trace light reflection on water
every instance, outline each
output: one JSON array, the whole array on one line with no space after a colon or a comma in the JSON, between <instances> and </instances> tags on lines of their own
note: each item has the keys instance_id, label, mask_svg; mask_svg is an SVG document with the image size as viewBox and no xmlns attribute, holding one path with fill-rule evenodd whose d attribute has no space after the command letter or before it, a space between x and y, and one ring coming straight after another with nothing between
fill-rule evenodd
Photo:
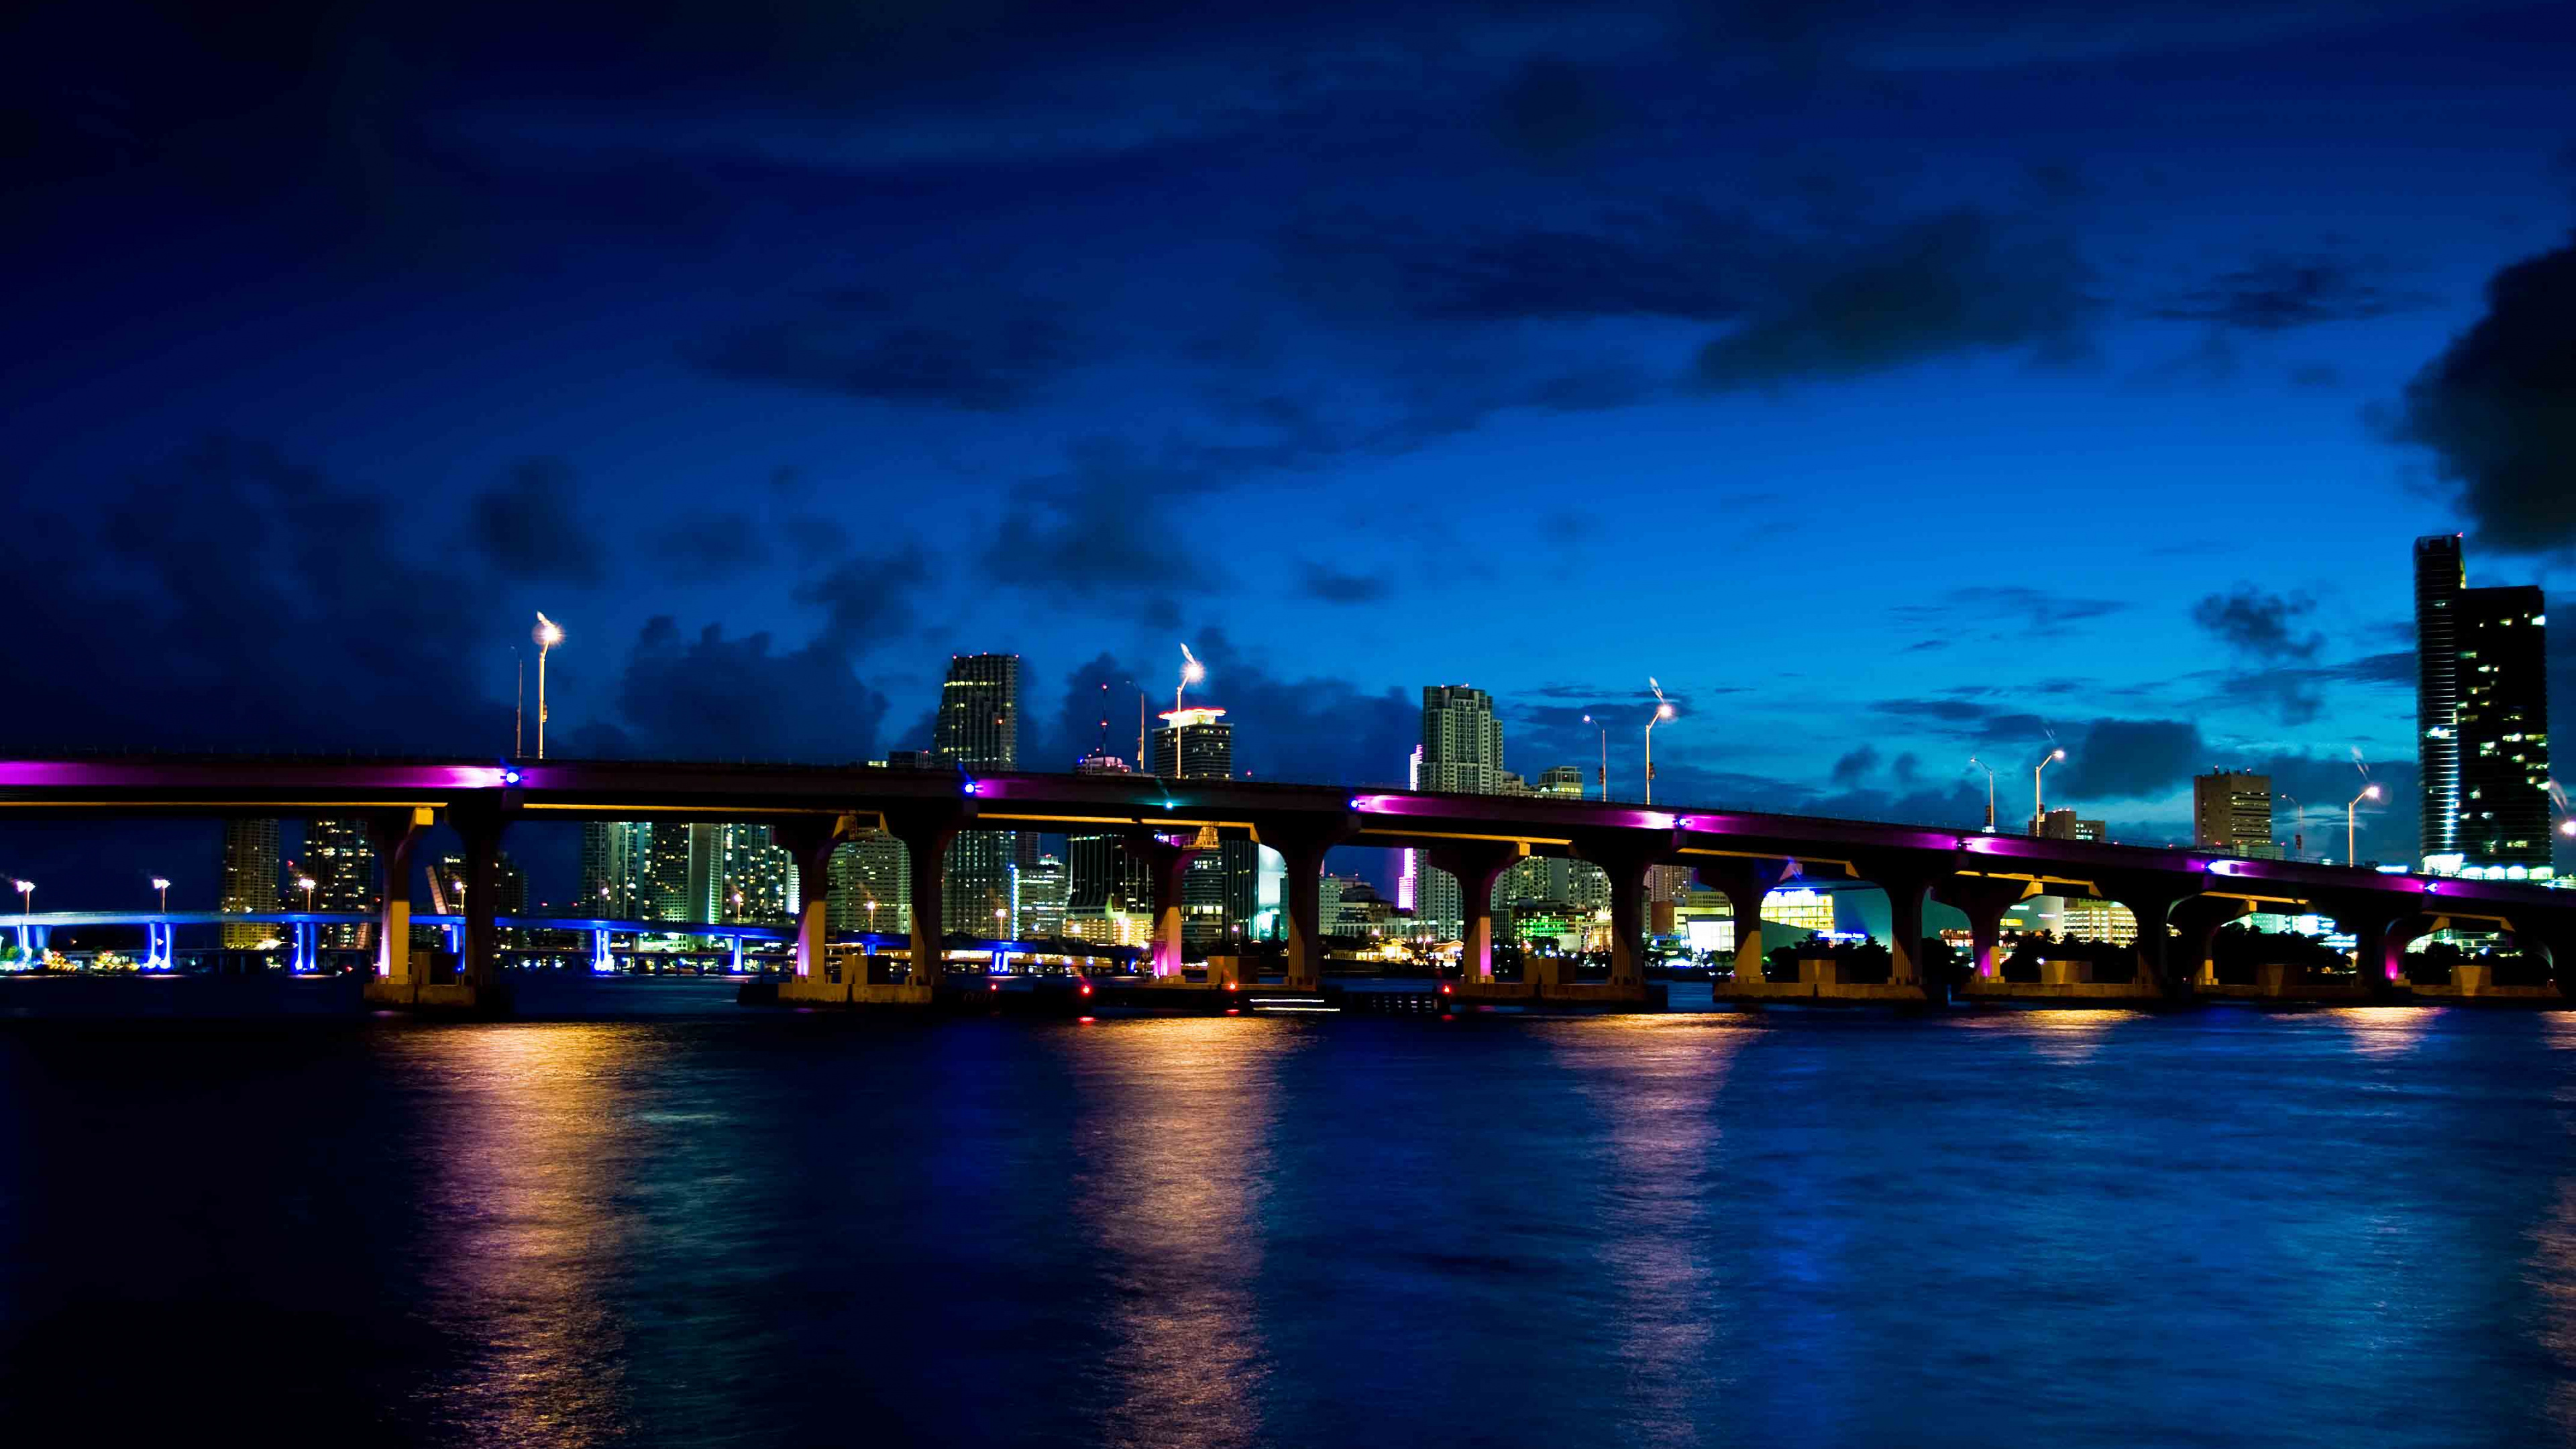
<instances>
[{"instance_id":1,"label":"light reflection on water","mask_svg":"<svg viewBox=\"0 0 2576 1449\"><path fill-rule=\"evenodd\" d=\"M1069 1233L1098 1247L1115 1346L1105 1358L1110 1384L1104 1427L1114 1443L1225 1446L1261 1440L1257 1402L1268 1368L1254 1310L1253 1288L1261 1263L1259 1220L1269 1173L1276 1060L1296 1044L1274 1023L1190 1019L1115 1023L1083 1041L1086 1096L1075 1122L1084 1147Z\"/></svg>"},{"instance_id":2,"label":"light reflection on water","mask_svg":"<svg viewBox=\"0 0 2576 1449\"><path fill-rule=\"evenodd\" d=\"M98 1443L184 1435L213 1401L282 1442L548 1443L1590 1444L2511 1445L2576 1440L2576 1017L2458 1010L2217 1011L1718 1015L1684 1019L857 1023L726 1011L697 1019L463 1028L375 1025L279 1039L0 1036L0 1404L81 1408Z\"/></svg>"}]
</instances>

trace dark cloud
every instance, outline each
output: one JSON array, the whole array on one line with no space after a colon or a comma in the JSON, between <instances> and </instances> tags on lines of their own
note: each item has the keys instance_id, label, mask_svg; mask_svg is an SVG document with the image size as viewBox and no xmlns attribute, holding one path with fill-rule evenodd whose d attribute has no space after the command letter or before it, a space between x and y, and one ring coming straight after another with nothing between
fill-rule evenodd
<instances>
[{"instance_id":1,"label":"dark cloud","mask_svg":"<svg viewBox=\"0 0 2576 1449\"><path fill-rule=\"evenodd\" d=\"M2321 255L2302 258L2268 258L2219 275L2198 288L2149 309L2148 315L2167 320L2205 322L2247 331L2280 331L2323 323L2367 320L2429 306L2432 299L2422 294L2390 291L2372 280L2369 268L2345 259Z\"/></svg>"},{"instance_id":2,"label":"dark cloud","mask_svg":"<svg viewBox=\"0 0 2576 1449\"><path fill-rule=\"evenodd\" d=\"M796 602L824 607L827 618L814 646L845 659L859 657L903 635L913 623L915 597L930 580L928 560L918 547L902 547L879 554L847 558L814 581L793 591Z\"/></svg>"},{"instance_id":3,"label":"dark cloud","mask_svg":"<svg viewBox=\"0 0 2576 1449\"><path fill-rule=\"evenodd\" d=\"M1891 775L1899 785L1910 787L1917 783L1920 772L1920 759L1914 752L1900 752L1891 763Z\"/></svg>"},{"instance_id":4,"label":"dark cloud","mask_svg":"<svg viewBox=\"0 0 2576 1449\"><path fill-rule=\"evenodd\" d=\"M1945 626L1954 631L1972 628L1988 637L2062 637L2076 625L2131 609L2128 602L2061 594L2022 585L1949 589L1926 602L1897 606L1890 614L1899 624L1913 628Z\"/></svg>"},{"instance_id":5,"label":"dark cloud","mask_svg":"<svg viewBox=\"0 0 2576 1449\"><path fill-rule=\"evenodd\" d=\"M1788 260L1769 281L1762 300L1735 330L1706 344L1698 355L1697 377L1711 388L1732 389L1855 377L1966 351L2021 351L2041 360L2062 361L2085 354L2099 304L2089 293L2091 275L2069 239L2050 230L2019 228L1980 211L1963 209L1906 225L1846 248L1818 247Z\"/></svg>"},{"instance_id":6,"label":"dark cloud","mask_svg":"<svg viewBox=\"0 0 2576 1449\"><path fill-rule=\"evenodd\" d=\"M1848 786L1856 784L1876 771L1880 762L1879 752L1873 746L1863 745L1837 758L1832 767L1830 777L1835 786Z\"/></svg>"},{"instance_id":7,"label":"dark cloud","mask_svg":"<svg viewBox=\"0 0 2576 1449\"><path fill-rule=\"evenodd\" d=\"M466 520L468 540L502 575L517 581L552 581L588 585L605 578L607 550L592 510L584 507L571 468L560 459L532 459L516 465L505 480L476 493L467 501Z\"/></svg>"},{"instance_id":8,"label":"dark cloud","mask_svg":"<svg viewBox=\"0 0 2576 1449\"><path fill-rule=\"evenodd\" d=\"M1381 601L1392 593L1392 581L1386 575L1344 572L1310 560L1300 563L1298 590L1303 596L1334 604L1355 604Z\"/></svg>"},{"instance_id":9,"label":"dark cloud","mask_svg":"<svg viewBox=\"0 0 2576 1449\"><path fill-rule=\"evenodd\" d=\"M712 569L741 568L768 562L774 554L774 540L756 515L745 512L711 512L694 514L672 521L652 539L652 552L664 561Z\"/></svg>"},{"instance_id":10,"label":"dark cloud","mask_svg":"<svg viewBox=\"0 0 2576 1449\"><path fill-rule=\"evenodd\" d=\"M2204 595L2192 608L2193 621L2223 644L2243 654L2268 662L2312 660L2323 646L2323 636L2312 631L2302 636L2294 631L2293 621L2314 612L2314 600L2304 595L2284 596L2265 592L2251 584L2241 584L2232 593Z\"/></svg>"},{"instance_id":11,"label":"dark cloud","mask_svg":"<svg viewBox=\"0 0 2576 1449\"><path fill-rule=\"evenodd\" d=\"M744 324L685 345L683 357L715 376L888 402L940 406L980 412L1008 411L1026 406L1077 360L1071 331L1033 303L996 311L988 300L935 313L926 302L903 302L864 290L842 290L811 298L791 315Z\"/></svg>"},{"instance_id":12,"label":"dark cloud","mask_svg":"<svg viewBox=\"0 0 2576 1449\"><path fill-rule=\"evenodd\" d=\"M2323 391L2335 389L2343 385L2345 378L2342 369L2334 364L2320 361L2298 364L2290 370L2289 379L2294 387L2309 390Z\"/></svg>"},{"instance_id":13,"label":"dark cloud","mask_svg":"<svg viewBox=\"0 0 2576 1449\"><path fill-rule=\"evenodd\" d=\"M614 700L620 722L575 731L570 740L574 751L626 757L757 760L839 763L865 760L873 755L888 701L857 678L845 656L821 640L787 653L776 653L766 632L728 639L715 623L688 638L669 616L656 616L643 626L615 687Z\"/></svg>"},{"instance_id":14,"label":"dark cloud","mask_svg":"<svg viewBox=\"0 0 2576 1449\"><path fill-rule=\"evenodd\" d=\"M2329 667L2328 673L2335 679L2369 684L2404 685L2412 686L2417 682L2419 661L2415 652L2411 649L2364 656Z\"/></svg>"},{"instance_id":15,"label":"dark cloud","mask_svg":"<svg viewBox=\"0 0 2576 1449\"><path fill-rule=\"evenodd\" d=\"M218 435L82 495L82 513L58 512L20 492L19 538L45 541L40 564L0 571L0 599L13 626L0 634L0 669L21 683L21 707L0 715L0 743L29 751L133 747L246 750L307 749L473 753L503 749L509 734L508 672L506 643L479 650L459 641L521 639L532 621L506 593L481 588L408 537L408 509L295 462L265 443Z\"/></svg>"},{"instance_id":16,"label":"dark cloud","mask_svg":"<svg viewBox=\"0 0 2576 1449\"><path fill-rule=\"evenodd\" d=\"M985 557L991 580L1018 588L1071 594L1088 599L1147 596L1200 589L1209 577L1176 512L1177 504L1242 480L1224 469L1215 453L1194 447L1148 452L1120 439L1092 438L1070 447L1064 471L1012 485ZM1262 459L1246 460L1246 470L1258 471Z\"/></svg>"},{"instance_id":17,"label":"dark cloud","mask_svg":"<svg viewBox=\"0 0 2576 1449\"><path fill-rule=\"evenodd\" d=\"M1675 196L1525 228L1482 228L1466 233L1368 214L1306 224L1289 234L1285 244L1302 291L1337 311L1372 316L1391 311L1442 321L1488 322L1628 317L1713 321L1734 317L1763 291L1763 264L1781 254L1786 244L1744 215L1720 211L1698 200Z\"/></svg>"},{"instance_id":18,"label":"dark cloud","mask_svg":"<svg viewBox=\"0 0 2576 1449\"><path fill-rule=\"evenodd\" d=\"M2407 385L2395 430L2399 437L2432 449L2440 476L2457 488L2456 500L2481 543L2514 552L2553 553L2576 547L2576 483L2571 483L2571 460L2576 460L2576 308L2576 242L2500 270L2487 287L2487 312Z\"/></svg>"},{"instance_id":19,"label":"dark cloud","mask_svg":"<svg viewBox=\"0 0 2576 1449\"><path fill-rule=\"evenodd\" d=\"M2067 745L2069 759L2054 767L2046 778L2050 791L2069 803L2149 798L2177 789L2201 768L2206 749L2197 726L2187 721L2104 719L2093 722L2076 744Z\"/></svg>"},{"instance_id":20,"label":"dark cloud","mask_svg":"<svg viewBox=\"0 0 2576 1449\"><path fill-rule=\"evenodd\" d=\"M1238 770L1256 779L1345 784L1404 784L1410 753L1420 741L1420 696L1394 688L1374 692L1338 677L1290 678L1276 675L1239 649L1221 628L1203 628L1197 632L1195 650L1208 667L1203 700L1229 710L1229 720L1240 720L1233 743Z\"/></svg>"},{"instance_id":21,"label":"dark cloud","mask_svg":"<svg viewBox=\"0 0 2576 1449\"><path fill-rule=\"evenodd\" d=\"M1498 130L1507 143L1541 162L1558 163L1589 147L1602 136L1609 124L1609 105L1600 88L1577 66L1561 59L1543 57L1526 60L1499 93L1496 104Z\"/></svg>"}]
</instances>

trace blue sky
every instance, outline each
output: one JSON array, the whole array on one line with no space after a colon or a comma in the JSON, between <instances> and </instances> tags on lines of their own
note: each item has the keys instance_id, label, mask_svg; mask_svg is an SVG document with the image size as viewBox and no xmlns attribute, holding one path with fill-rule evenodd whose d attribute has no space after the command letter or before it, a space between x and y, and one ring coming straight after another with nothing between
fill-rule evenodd
<instances>
[{"instance_id":1,"label":"blue sky","mask_svg":"<svg viewBox=\"0 0 2576 1449\"><path fill-rule=\"evenodd\" d=\"M6 725L9 745L497 750L508 745L512 648L541 607L571 631L551 670L558 750L845 760L919 743L948 653L1001 648L1026 660L1031 765L1063 764L1094 741L1096 681L1165 688L1185 639L1207 657L1248 766L1269 778L1399 779L1421 684L1468 681L1502 698L1515 768L1591 760L1586 710L1621 720L1611 770L1633 782L1649 674L1686 702L1656 743L1668 795L1829 813L1949 819L1983 808L1976 750L2025 770L2053 734L2073 754L2051 792L2143 840L2179 835L2194 769L2258 764L2325 804L2360 751L2401 802L2371 823L2365 853L2402 857L2412 840L2407 541L2467 529L2474 582L2554 582L2576 532L2569 510L2576 36L2561 7L2411 3L1914 4L1307 7L1029 6L985 5L277 7L260 18L103 4L39 7L12 26L5 463L20 542L10 674L43 690Z\"/></svg>"}]
</instances>

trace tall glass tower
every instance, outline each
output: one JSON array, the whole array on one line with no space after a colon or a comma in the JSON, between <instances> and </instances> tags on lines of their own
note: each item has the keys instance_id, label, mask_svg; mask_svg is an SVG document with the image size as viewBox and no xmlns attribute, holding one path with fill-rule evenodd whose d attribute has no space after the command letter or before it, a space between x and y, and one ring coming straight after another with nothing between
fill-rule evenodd
<instances>
[{"instance_id":1,"label":"tall glass tower","mask_svg":"<svg viewBox=\"0 0 2576 1449\"><path fill-rule=\"evenodd\" d=\"M2419 759L2422 783L2422 863L2428 870L2505 878L2549 878L2553 873L2550 821L2545 598L2537 586L2466 587L2460 537L2448 535L2419 538L2415 545L2419 686Z\"/></svg>"},{"instance_id":2,"label":"tall glass tower","mask_svg":"<svg viewBox=\"0 0 2576 1449\"><path fill-rule=\"evenodd\" d=\"M1423 690L1421 755L1415 788L1452 793L1496 794L1504 788L1502 731L1489 693L1465 685L1427 686ZM1463 912L1455 877L1433 868L1417 850L1411 865L1416 887L1416 920L1421 928L1445 940L1463 930Z\"/></svg>"},{"instance_id":3,"label":"tall glass tower","mask_svg":"<svg viewBox=\"0 0 2576 1449\"><path fill-rule=\"evenodd\" d=\"M938 709L934 747L941 769L1008 771L1016 768L1019 708L1019 657L1011 653L952 656ZM942 931L985 937L1010 934L1011 868L1017 853L1016 837L1008 831L972 830L961 832L948 848L944 868Z\"/></svg>"},{"instance_id":4,"label":"tall glass tower","mask_svg":"<svg viewBox=\"0 0 2576 1449\"><path fill-rule=\"evenodd\" d=\"M2414 544L2415 602L2417 636L2419 772L2421 791L2420 857L2429 869L2456 869L2461 862L2458 827L2461 791L2457 711L2460 697L2458 634L2462 597L2466 591L2460 535L2418 537Z\"/></svg>"}]
</instances>

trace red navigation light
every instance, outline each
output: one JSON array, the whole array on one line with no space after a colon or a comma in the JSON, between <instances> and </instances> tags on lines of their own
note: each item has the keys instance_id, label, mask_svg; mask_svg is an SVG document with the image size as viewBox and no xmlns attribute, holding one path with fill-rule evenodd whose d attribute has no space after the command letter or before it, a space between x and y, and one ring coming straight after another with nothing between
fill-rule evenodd
<instances>
[{"instance_id":1,"label":"red navigation light","mask_svg":"<svg viewBox=\"0 0 2576 1449\"><path fill-rule=\"evenodd\" d=\"M988 991L995 992L999 991L999 982L988 983Z\"/></svg>"},{"instance_id":2,"label":"red navigation light","mask_svg":"<svg viewBox=\"0 0 2576 1449\"><path fill-rule=\"evenodd\" d=\"M1230 1016L1235 1016L1240 1014L1239 1008L1227 1008L1224 1014Z\"/></svg>"},{"instance_id":3,"label":"red navigation light","mask_svg":"<svg viewBox=\"0 0 2576 1449\"><path fill-rule=\"evenodd\" d=\"M1089 1015L1082 1015L1077 1018L1078 1023L1083 1024L1091 1024L1096 1022L1096 1017Z\"/></svg>"},{"instance_id":4,"label":"red navigation light","mask_svg":"<svg viewBox=\"0 0 2576 1449\"><path fill-rule=\"evenodd\" d=\"M1454 987L1448 983L1443 983L1440 988L1440 994L1445 996L1454 994Z\"/></svg>"},{"instance_id":5,"label":"red navigation light","mask_svg":"<svg viewBox=\"0 0 2576 1449\"><path fill-rule=\"evenodd\" d=\"M1086 997L1093 993L1093 987L1089 982L1083 982L1079 988L1079 994Z\"/></svg>"},{"instance_id":6,"label":"red navigation light","mask_svg":"<svg viewBox=\"0 0 2576 1449\"><path fill-rule=\"evenodd\" d=\"M1224 983L1224 989L1229 992L1233 992L1238 990L1238 983L1231 981Z\"/></svg>"}]
</instances>

